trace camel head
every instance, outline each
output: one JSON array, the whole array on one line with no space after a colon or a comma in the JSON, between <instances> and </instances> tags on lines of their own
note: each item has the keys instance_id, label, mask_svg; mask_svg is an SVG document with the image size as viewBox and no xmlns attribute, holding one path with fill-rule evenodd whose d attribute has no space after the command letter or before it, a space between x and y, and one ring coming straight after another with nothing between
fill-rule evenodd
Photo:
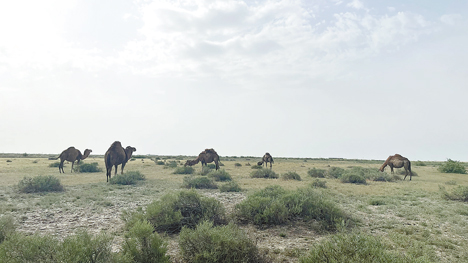
<instances>
[{"instance_id":1,"label":"camel head","mask_svg":"<svg viewBox=\"0 0 468 263\"><path fill-rule=\"evenodd\" d=\"M91 149L85 149L84 154L81 159L85 159L89 156L92 151Z\"/></svg>"},{"instance_id":2,"label":"camel head","mask_svg":"<svg viewBox=\"0 0 468 263\"><path fill-rule=\"evenodd\" d=\"M256 164L259 166L260 166L264 163L261 161Z\"/></svg>"},{"instance_id":3,"label":"camel head","mask_svg":"<svg viewBox=\"0 0 468 263\"><path fill-rule=\"evenodd\" d=\"M192 166L198 163L199 162L198 159L194 159L196 160L187 160L185 164L183 165L186 166Z\"/></svg>"},{"instance_id":4,"label":"camel head","mask_svg":"<svg viewBox=\"0 0 468 263\"><path fill-rule=\"evenodd\" d=\"M127 155L127 159L130 159L134 151L135 153L136 149L135 147L127 146L125 149L125 151Z\"/></svg>"}]
</instances>

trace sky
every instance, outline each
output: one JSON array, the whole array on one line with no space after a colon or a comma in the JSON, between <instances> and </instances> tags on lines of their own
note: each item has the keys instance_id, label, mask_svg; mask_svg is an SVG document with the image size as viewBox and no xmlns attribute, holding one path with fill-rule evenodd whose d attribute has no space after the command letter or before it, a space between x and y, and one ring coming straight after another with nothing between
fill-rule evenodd
<instances>
[{"instance_id":1,"label":"sky","mask_svg":"<svg viewBox=\"0 0 468 263\"><path fill-rule=\"evenodd\" d=\"M93 154L104 154L114 140L137 148L136 154L175 155L196 155L206 148L214 148L220 156L262 156L267 151L274 157L385 159L396 152L412 160L442 161L448 159L468 161L468 1L454 0L441 1L325 0L264 0L252 1L230 0L99 0L45 0L41 1L18 0L0 2L0 153L31 153L58 154L70 146L93 149Z\"/></svg>"}]
</instances>

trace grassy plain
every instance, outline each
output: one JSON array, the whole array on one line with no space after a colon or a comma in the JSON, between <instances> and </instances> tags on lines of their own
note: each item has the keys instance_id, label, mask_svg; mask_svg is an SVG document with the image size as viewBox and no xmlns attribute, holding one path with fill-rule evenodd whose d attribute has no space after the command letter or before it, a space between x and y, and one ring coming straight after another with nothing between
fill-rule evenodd
<instances>
[{"instance_id":1,"label":"grassy plain","mask_svg":"<svg viewBox=\"0 0 468 263\"><path fill-rule=\"evenodd\" d=\"M59 174L58 167L48 167L57 160L49 160L43 156L3 156L0 160L0 215L10 214L14 216L21 231L28 232L50 233L59 237L67 235L80 228L111 232L116 238L115 242L117 247L122 234L120 217L122 210L131 210L141 207L169 192L179 190L186 175L173 174L174 168L167 168L163 165L157 165L153 159L157 158L166 162L175 161L180 165L192 157L153 156L134 159L127 164L124 171L140 171L147 180L134 186L109 185L106 181L105 172L93 173L70 173L71 163L64 166L65 174ZM418 175L410 181L384 182L367 181L365 185L342 183L338 179L320 178L327 186L326 191L332 194L340 207L358 220L357 230L379 236L389 245L389 249L404 253L425 254L426 258L434 262L468 262L468 204L461 202L444 200L439 187L444 187L448 191L460 185L468 186L468 175L440 173L437 169L439 162L425 162L425 166L412 166ZM332 166L348 169L354 166L369 168L379 168L383 161L376 160L312 159L276 158L272 169L279 175L289 172L297 172L302 180L261 179L250 177L251 168L260 158L221 157L223 167L240 186L244 191L240 194L225 194L220 196L231 206L241 197L270 185L280 185L286 189L295 189L308 186L316 179L307 175L307 171L313 167L327 170ZM310 245L334 233L321 233L299 223L264 229L258 229L252 226L245 226L263 248L268 249L277 262L297 262L299 256L306 252ZM31 177L39 175L53 175L60 179L66 190L60 193L38 194L20 194L15 189L15 185L26 176ZM105 170L103 156L91 156L84 163L97 162L99 167ZM220 190L198 190L202 193L215 196ZM170 241L171 246L175 246L177 237L167 237ZM200 172L201 165L195 165L196 172ZM170 253L177 254L177 248Z\"/></svg>"}]
</instances>

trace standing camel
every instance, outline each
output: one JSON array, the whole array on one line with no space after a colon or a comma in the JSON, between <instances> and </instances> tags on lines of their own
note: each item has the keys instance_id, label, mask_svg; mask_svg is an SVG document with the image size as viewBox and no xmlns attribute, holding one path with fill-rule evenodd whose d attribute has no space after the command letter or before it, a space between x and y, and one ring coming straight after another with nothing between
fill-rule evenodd
<instances>
[{"instance_id":1,"label":"standing camel","mask_svg":"<svg viewBox=\"0 0 468 263\"><path fill-rule=\"evenodd\" d=\"M196 159L192 160L187 160L184 166L192 166L200 162L202 163L202 167L207 165L207 163L210 163L214 161L216 165L216 170L220 169L219 168L219 156L215 150L211 148L212 149L205 149L205 151L201 152Z\"/></svg>"},{"instance_id":2,"label":"standing camel","mask_svg":"<svg viewBox=\"0 0 468 263\"><path fill-rule=\"evenodd\" d=\"M399 154L396 154L392 156L389 156L382 166L379 169L382 173L387 165L391 167L391 173L394 173L393 168L400 168L404 167L405 171L405 174L404 181L409 173L410 177L410 182L412 178L411 166L411 162L408 159L404 157Z\"/></svg>"},{"instance_id":3,"label":"standing camel","mask_svg":"<svg viewBox=\"0 0 468 263\"><path fill-rule=\"evenodd\" d=\"M136 150L134 147L128 146L124 149L119 141L115 141L109 148L106 152L105 157L106 175L107 183L111 177L112 166L115 166L115 176L117 173L118 165L121 164L121 174L123 174L123 171L126 164Z\"/></svg>"},{"instance_id":4,"label":"standing camel","mask_svg":"<svg viewBox=\"0 0 468 263\"><path fill-rule=\"evenodd\" d=\"M84 150L84 156L80 151L73 147L69 147L69 148L65 150L61 153L57 159L60 158L59 171L60 173L64 172L63 167L64 161L67 161L72 162L71 171L72 172L73 172L73 168L75 161L77 161L77 165L79 165L80 161L87 158L90 154L93 151L89 149Z\"/></svg>"},{"instance_id":5,"label":"standing camel","mask_svg":"<svg viewBox=\"0 0 468 263\"><path fill-rule=\"evenodd\" d=\"M272 167L272 163L274 163L274 161L271 155L268 152L263 156L262 161L258 162L257 164L260 166L264 164L266 168L269 161L270 163L270 170Z\"/></svg>"}]
</instances>

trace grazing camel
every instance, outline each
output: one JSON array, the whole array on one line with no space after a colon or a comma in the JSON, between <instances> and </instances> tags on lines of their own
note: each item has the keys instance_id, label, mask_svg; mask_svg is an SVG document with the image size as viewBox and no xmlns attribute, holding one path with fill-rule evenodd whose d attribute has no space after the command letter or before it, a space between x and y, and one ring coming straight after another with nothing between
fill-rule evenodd
<instances>
[{"instance_id":1,"label":"grazing camel","mask_svg":"<svg viewBox=\"0 0 468 263\"><path fill-rule=\"evenodd\" d=\"M115 176L117 173L118 165L121 164L121 174L123 174L123 171L126 164L136 150L134 147L128 146L124 149L119 141L115 141L109 148L106 152L105 157L106 175L107 183L111 177L112 166L115 166Z\"/></svg>"},{"instance_id":2,"label":"grazing camel","mask_svg":"<svg viewBox=\"0 0 468 263\"><path fill-rule=\"evenodd\" d=\"M399 154L396 154L392 156L389 156L382 166L379 169L382 173L387 165L391 167L391 173L394 173L393 168L400 168L404 167L405 171L405 174L404 181L409 173L410 177L410 182L412 178L411 166L411 162L408 159L404 157Z\"/></svg>"},{"instance_id":3,"label":"grazing camel","mask_svg":"<svg viewBox=\"0 0 468 263\"><path fill-rule=\"evenodd\" d=\"M63 151L56 159L60 158L59 171L60 173L64 172L63 167L64 161L67 161L72 162L71 171L72 172L73 172L73 168L75 161L77 161L77 165L79 165L80 161L87 158L90 154L93 151L89 149L84 150L84 156L80 151L73 147L69 147L69 148Z\"/></svg>"},{"instance_id":4,"label":"grazing camel","mask_svg":"<svg viewBox=\"0 0 468 263\"><path fill-rule=\"evenodd\" d=\"M207 165L207 163L210 163L214 161L216 165L216 170L220 169L219 168L219 156L215 150L211 148L212 149L205 149L205 151L201 152L197 158L193 160L187 160L184 166L192 166L200 162L202 163L202 167Z\"/></svg>"},{"instance_id":5,"label":"grazing camel","mask_svg":"<svg viewBox=\"0 0 468 263\"><path fill-rule=\"evenodd\" d=\"M269 161L270 163L270 170L272 167L272 163L274 163L274 161L271 155L268 152L263 156L262 161L261 161L257 163L259 166L262 166L264 163L266 168Z\"/></svg>"}]
</instances>

